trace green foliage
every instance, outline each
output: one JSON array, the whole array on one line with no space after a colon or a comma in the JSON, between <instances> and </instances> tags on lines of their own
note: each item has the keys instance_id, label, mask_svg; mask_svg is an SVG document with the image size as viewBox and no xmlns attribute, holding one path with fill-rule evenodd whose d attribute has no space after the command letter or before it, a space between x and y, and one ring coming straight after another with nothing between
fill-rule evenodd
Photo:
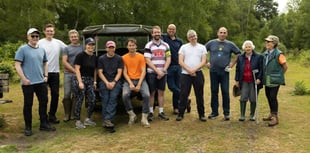
<instances>
[{"instance_id":1,"label":"green foliage","mask_svg":"<svg viewBox=\"0 0 310 153\"><path fill-rule=\"evenodd\" d=\"M0 65L0 73L8 73L10 78L11 78L13 77L15 72L14 70L13 63L14 65L13 61L9 62L11 61L7 61L5 62L1 62Z\"/></svg>"},{"instance_id":2,"label":"green foliage","mask_svg":"<svg viewBox=\"0 0 310 153\"><path fill-rule=\"evenodd\" d=\"M14 60L15 54L15 53L22 44L24 44L24 42L20 41L19 41L16 43L6 42L2 45L0 47L0 61L10 61Z\"/></svg>"},{"instance_id":3,"label":"green foliage","mask_svg":"<svg viewBox=\"0 0 310 153\"><path fill-rule=\"evenodd\" d=\"M297 81L295 84L295 90L292 92L296 95L301 95L310 94L310 93L305 84L303 80L301 81Z\"/></svg>"}]
</instances>

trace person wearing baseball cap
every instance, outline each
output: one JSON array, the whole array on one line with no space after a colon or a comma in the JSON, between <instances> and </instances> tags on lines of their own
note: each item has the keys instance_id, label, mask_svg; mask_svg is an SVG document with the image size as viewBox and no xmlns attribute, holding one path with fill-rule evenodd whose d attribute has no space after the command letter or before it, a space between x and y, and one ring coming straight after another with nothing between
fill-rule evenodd
<instances>
[{"instance_id":1,"label":"person wearing baseball cap","mask_svg":"<svg viewBox=\"0 0 310 153\"><path fill-rule=\"evenodd\" d=\"M77 129L82 129L86 128L86 125L92 126L96 126L95 122L91 120L91 117L94 109L96 97L95 96L95 91L94 91L97 86L96 78L96 68L97 58L95 54L94 55L95 44L95 40L90 37L85 40L85 51L82 52L77 55L74 62L74 65L76 77L73 80L73 87L72 89L74 93L76 101L75 114L76 123L75 124ZM87 97L88 105L87 111L87 115L84 122L85 123L81 122L81 109L83 101L85 96Z\"/></svg>"},{"instance_id":2,"label":"person wearing baseball cap","mask_svg":"<svg viewBox=\"0 0 310 153\"><path fill-rule=\"evenodd\" d=\"M99 57L98 62L98 73L99 77L101 80L99 83L101 100L102 104L102 109L103 125L110 133L115 132L113 121L115 114L116 114L117 98L119 95L122 88L121 81L120 81L122 74L124 66L123 62L122 57L117 54L115 54L116 45L114 41L107 41L106 44L106 49L107 53Z\"/></svg>"},{"instance_id":3,"label":"person wearing baseball cap","mask_svg":"<svg viewBox=\"0 0 310 153\"><path fill-rule=\"evenodd\" d=\"M47 87L46 85L48 72L47 63L47 55L45 49L38 47L38 43L39 37L40 32L35 28L30 28L27 32L27 36L28 42L26 45L22 45L17 51L14 58L15 62L15 68L21 80L20 82L23 93L24 98L23 113L25 125L25 129L24 133L27 137L32 135L32 114L33 98L34 92L37 97L39 104L40 127L39 128L40 130L49 131L54 131L57 129L50 125L48 120L47 113L47 104L48 102Z\"/></svg>"},{"instance_id":4,"label":"person wearing baseball cap","mask_svg":"<svg viewBox=\"0 0 310 153\"><path fill-rule=\"evenodd\" d=\"M274 126L278 124L279 123L278 116L278 101L277 97L280 86L281 85L285 85L285 81L284 74L287 70L288 68L287 64L286 59L282 52L278 49L279 39L277 36L273 35L269 35L265 40L266 51L262 54L264 54L263 69L264 70L263 77L263 85L265 85L265 94L267 98L270 110L270 113L268 117L263 118L263 121L270 121L267 126Z\"/></svg>"}]
</instances>

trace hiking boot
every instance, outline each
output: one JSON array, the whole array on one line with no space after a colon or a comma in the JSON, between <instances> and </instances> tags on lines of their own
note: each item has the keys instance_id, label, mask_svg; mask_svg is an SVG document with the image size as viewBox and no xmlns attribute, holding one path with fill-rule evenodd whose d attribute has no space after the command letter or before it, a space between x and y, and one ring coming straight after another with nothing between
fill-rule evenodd
<instances>
[{"instance_id":1,"label":"hiking boot","mask_svg":"<svg viewBox=\"0 0 310 153\"><path fill-rule=\"evenodd\" d=\"M84 125L89 126L96 126L96 123L89 118L86 118L84 122Z\"/></svg>"},{"instance_id":2,"label":"hiking boot","mask_svg":"<svg viewBox=\"0 0 310 153\"><path fill-rule=\"evenodd\" d=\"M224 115L224 121L229 121L230 120L230 116L228 115Z\"/></svg>"},{"instance_id":3,"label":"hiking boot","mask_svg":"<svg viewBox=\"0 0 310 153\"><path fill-rule=\"evenodd\" d=\"M218 115L212 114L212 112L209 116L208 114L208 119L216 119Z\"/></svg>"},{"instance_id":4,"label":"hiking boot","mask_svg":"<svg viewBox=\"0 0 310 153\"><path fill-rule=\"evenodd\" d=\"M159 119L166 120L166 121L169 120L169 117L164 114L164 112L160 113L159 112L158 117Z\"/></svg>"},{"instance_id":5,"label":"hiking boot","mask_svg":"<svg viewBox=\"0 0 310 153\"><path fill-rule=\"evenodd\" d=\"M76 125L76 129L85 129L87 127L79 120L77 120L75 124Z\"/></svg>"},{"instance_id":6,"label":"hiking boot","mask_svg":"<svg viewBox=\"0 0 310 153\"><path fill-rule=\"evenodd\" d=\"M174 109L173 114L174 115L178 115L179 112L178 109Z\"/></svg>"},{"instance_id":7,"label":"hiking boot","mask_svg":"<svg viewBox=\"0 0 310 153\"><path fill-rule=\"evenodd\" d=\"M153 113L149 113L147 117L148 122L149 121L153 121L154 117Z\"/></svg>"},{"instance_id":8,"label":"hiking boot","mask_svg":"<svg viewBox=\"0 0 310 153\"><path fill-rule=\"evenodd\" d=\"M264 117L263 120L264 121L271 121L272 115L270 113L268 117Z\"/></svg>"},{"instance_id":9,"label":"hiking boot","mask_svg":"<svg viewBox=\"0 0 310 153\"><path fill-rule=\"evenodd\" d=\"M142 113L141 125L145 127L150 127L150 124L148 122L148 118L147 120L148 114L146 113Z\"/></svg>"},{"instance_id":10,"label":"hiking boot","mask_svg":"<svg viewBox=\"0 0 310 153\"><path fill-rule=\"evenodd\" d=\"M46 131L56 131L56 128L52 126L48 123L41 123L39 130Z\"/></svg>"},{"instance_id":11,"label":"hiking boot","mask_svg":"<svg viewBox=\"0 0 310 153\"><path fill-rule=\"evenodd\" d=\"M136 114L135 114L132 110L127 112L129 115L129 119L128 124L129 126L136 122L137 118Z\"/></svg>"},{"instance_id":12,"label":"hiking boot","mask_svg":"<svg viewBox=\"0 0 310 153\"><path fill-rule=\"evenodd\" d=\"M200 118L199 116L199 120L203 122L206 122L207 120L205 116L201 116Z\"/></svg>"},{"instance_id":13,"label":"hiking boot","mask_svg":"<svg viewBox=\"0 0 310 153\"><path fill-rule=\"evenodd\" d=\"M104 120L103 122L103 126L106 127L114 127L114 124L109 120Z\"/></svg>"},{"instance_id":14,"label":"hiking boot","mask_svg":"<svg viewBox=\"0 0 310 153\"><path fill-rule=\"evenodd\" d=\"M278 120L278 116L274 114L272 114L271 120L268 124L269 127L277 125L279 123Z\"/></svg>"},{"instance_id":15,"label":"hiking boot","mask_svg":"<svg viewBox=\"0 0 310 153\"><path fill-rule=\"evenodd\" d=\"M183 120L183 116L181 116L179 115L176 119L176 121L180 121Z\"/></svg>"},{"instance_id":16,"label":"hiking boot","mask_svg":"<svg viewBox=\"0 0 310 153\"><path fill-rule=\"evenodd\" d=\"M188 99L188 103L186 109L187 109L187 113L190 113L191 111L191 99Z\"/></svg>"}]
</instances>

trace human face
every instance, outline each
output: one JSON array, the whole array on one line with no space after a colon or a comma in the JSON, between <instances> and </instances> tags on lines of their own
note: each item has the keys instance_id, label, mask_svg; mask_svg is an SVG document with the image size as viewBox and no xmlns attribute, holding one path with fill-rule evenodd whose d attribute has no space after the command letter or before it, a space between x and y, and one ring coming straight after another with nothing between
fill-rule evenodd
<instances>
[{"instance_id":1,"label":"human face","mask_svg":"<svg viewBox=\"0 0 310 153\"><path fill-rule=\"evenodd\" d=\"M86 46L86 51L90 53L92 53L94 51L95 45L96 44L93 44L89 43L91 44L86 44L85 48Z\"/></svg>"},{"instance_id":2,"label":"human face","mask_svg":"<svg viewBox=\"0 0 310 153\"><path fill-rule=\"evenodd\" d=\"M251 44L247 43L246 45L245 43L245 48L244 49L247 55L250 55L252 52L252 48Z\"/></svg>"},{"instance_id":3,"label":"human face","mask_svg":"<svg viewBox=\"0 0 310 153\"><path fill-rule=\"evenodd\" d=\"M110 56L114 56L115 51L115 47L111 46L110 47L106 47L107 54Z\"/></svg>"},{"instance_id":4,"label":"human face","mask_svg":"<svg viewBox=\"0 0 310 153\"><path fill-rule=\"evenodd\" d=\"M71 42L71 44L79 44L79 35L76 33L71 33L69 36L69 38Z\"/></svg>"},{"instance_id":5,"label":"human face","mask_svg":"<svg viewBox=\"0 0 310 153\"><path fill-rule=\"evenodd\" d=\"M267 41L266 39L265 44L265 46L267 50L272 50L274 47L274 45L272 41Z\"/></svg>"},{"instance_id":6,"label":"human face","mask_svg":"<svg viewBox=\"0 0 310 153\"><path fill-rule=\"evenodd\" d=\"M217 34L218 38L220 41L224 41L227 37L228 34L227 29L222 27L222 28L219 29Z\"/></svg>"},{"instance_id":7,"label":"human face","mask_svg":"<svg viewBox=\"0 0 310 153\"><path fill-rule=\"evenodd\" d=\"M47 27L44 31L45 37L48 39L52 39L53 38L55 33L54 28L55 27Z\"/></svg>"},{"instance_id":8,"label":"human face","mask_svg":"<svg viewBox=\"0 0 310 153\"><path fill-rule=\"evenodd\" d=\"M160 40L161 36L161 30L157 28L154 28L152 32L152 35L155 40Z\"/></svg>"},{"instance_id":9,"label":"human face","mask_svg":"<svg viewBox=\"0 0 310 153\"><path fill-rule=\"evenodd\" d=\"M38 42L39 38L39 34L35 32L33 33L32 33L28 35L27 36L28 41L31 45L36 46Z\"/></svg>"},{"instance_id":10,"label":"human face","mask_svg":"<svg viewBox=\"0 0 310 153\"><path fill-rule=\"evenodd\" d=\"M132 53L136 52L137 45L133 42L131 41L129 41L127 45L128 50L131 54Z\"/></svg>"},{"instance_id":11,"label":"human face","mask_svg":"<svg viewBox=\"0 0 310 153\"><path fill-rule=\"evenodd\" d=\"M176 33L176 26L174 25L169 25L167 29L167 32L170 37L174 37Z\"/></svg>"},{"instance_id":12,"label":"human face","mask_svg":"<svg viewBox=\"0 0 310 153\"><path fill-rule=\"evenodd\" d=\"M188 37L188 41L191 43L197 43L198 36L195 34L190 34Z\"/></svg>"}]
</instances>

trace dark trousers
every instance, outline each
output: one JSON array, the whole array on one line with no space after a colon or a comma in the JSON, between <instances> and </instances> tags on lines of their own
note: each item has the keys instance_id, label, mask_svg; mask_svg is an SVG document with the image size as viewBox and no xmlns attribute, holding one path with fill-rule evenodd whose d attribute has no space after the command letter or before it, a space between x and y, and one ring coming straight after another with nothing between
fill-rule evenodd
<instances>
[{"instance_id":1,"label":"dark trousers","mask_svg":"<svg viewBox=\"0 0 310 153\"><path fill-rule=\"evenodd\" d=\"M188 102L188 97L191 91L191 86L193 85L194 90L196 99L197 108L199 116L199 117L203 117L205 116L204 103L204 99L203 95L204 91L204 76L202 72L203 71L197 71L195 77L185 74L181 74L180 79L180 96L179 111L179 115L183 116Z\"/></svg>"},{"instance_id":2,"label":"dark trousers","mask_svg":"<svg viewBox=\"0 0 310 153\"><path fill-rule=\"evenodd\" d=\"M277 97L280 86L273 87L269 87L265 86L265 94L267 98L271 114L273 114L277 115L278 111L278 102Z\"/></svg>"},{"instance_id":3,"label":"dark trousers","mask_svg":"<svg viewBox=\"0 0 310 153\"><path fill-rule=\"evenodd\" d=\"M59 97L59 86L60 82L59 73L48 73L48 82L47 82L50 88L51 95L50 108L49 115L51 116L55 116L56 112L57 112Z\"/></svg>"},{"instance_id":4,"label":"dark trousers","mask_svg":"<svg viewBox=\"0 0 310 153\"><path fill-rule=\"evenodd\" d=\"M210 72L211 91L211 104L212 114L214 115L218 115L219 100L218 97L219 89L219 85L221 86L222 100L223 114L225 115L229 115L230 113L230 107L229 88L229 72L225 72L223 69L222 71L216 72Z\"/></svg>"},{"instance_id":5,"label":"dark trousers","mask_svg":"<svg viewBox=\"0 0 310 153\"><path fill-rule=\"evenodd\" d=\"M25 127L31 128L32 124L32 110L34 93L35 93L39 102L39 114L41 122L43 121L47 121L47 113L46 115L47 109L47 104L48 100L47 93L47 88L46 83L39 83L41 84L27 85L22 85L22 88L24 99L23 116L24 114Z\"/></svg>"},{"instance_id":6,"label":"dark trousers","mask_svg":"<svg viewBox=\"0 0 310 153\"><path fill-rule=\"evenodd\" d=\"M172 92L173 108L173 109L177 109L178 107L180 96L180 79L181 67L178 65L171 65L168 69L167 79L167 83L168 87Z\"/></svg>"}]
</instances>

